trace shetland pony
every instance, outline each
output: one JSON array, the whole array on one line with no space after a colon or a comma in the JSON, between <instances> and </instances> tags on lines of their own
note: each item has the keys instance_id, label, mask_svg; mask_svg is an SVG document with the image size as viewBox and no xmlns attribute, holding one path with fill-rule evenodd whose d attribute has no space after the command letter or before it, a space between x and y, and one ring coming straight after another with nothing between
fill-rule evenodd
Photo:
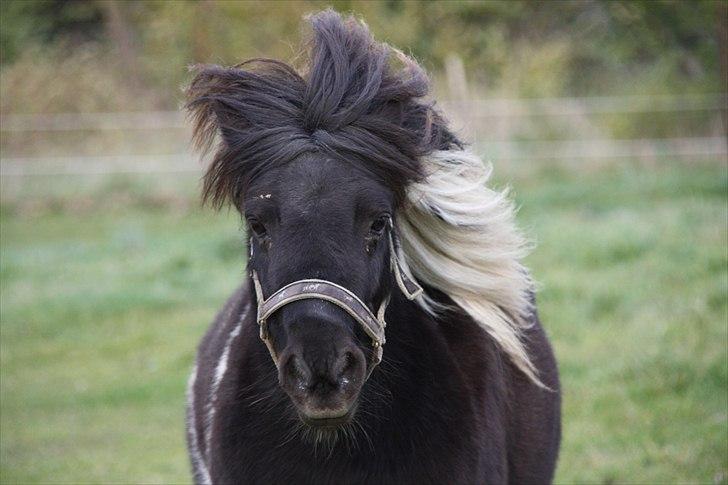
<instances>
[{"instance_id":1,"label":"shetland pony","mask_svg":"<svg viewBox=\"0 0 728 485\"><path fill-rule=\"evenodd\" d=\"M486 187L491 170L456 137L432 102L427 102L428 78L412 59L384 44L375 42L363 22L326 10L308 18L312 31L306 63L297 69L276 60L255 59L233 67L199 66L186 94L197 145L214 154L204 177L203 198L216 206L234 204L247 225L249 259L247 275L202 339L188 388L187 439L196 483L546 483L552 481L560 443L560 393L556 361L537 315L531 278L521 262L528 245L515 226L513 206L506 194Z\"/></svg>"}]
</instances>

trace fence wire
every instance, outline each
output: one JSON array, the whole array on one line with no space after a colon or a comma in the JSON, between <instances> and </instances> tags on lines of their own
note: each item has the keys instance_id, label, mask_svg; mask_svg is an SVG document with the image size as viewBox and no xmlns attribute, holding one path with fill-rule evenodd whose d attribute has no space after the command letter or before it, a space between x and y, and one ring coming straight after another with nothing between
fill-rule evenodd
<instances>
[{"instance_id":1,"label":"fence wire","mask_svg":"<svg viewBox=\"0 0 728 485\"><path fill-rule=\"evenodd\" d=\"M725 161L728 156L725 121L728 97L725 93L692 95L614 96L574 98L484 99L441 102L441 107L473 142L475 149L489 160L551 160L568 159L587 160L635 158L640 159L676 158L680 159L707 158ZM17 177L58 175L91 175L121 173L197 173L203 168L187 150L189 135L189 125L181 111L152 111L148 112L104 113L18 114L0 116L0 177ZM615 139L591 120L602 115L629 117L642 113L673 113L676 124L691 113L702 113L713 119L708 133L686 137ZM163 141L163 154L143 153L120 154L98 149L101 153L82 153L59 156L51 153L29 156L22 153L13 153L15 147L36 144L48 147L44 150L52 152L54 137L71 134L82 139L114 132L140 133L150 137L162 130L173 134ZM559 132L567 132L570 138L527 138L523 134L525 126L537 134L541 126L557 127Z\"/></svg>"}]
</instances>

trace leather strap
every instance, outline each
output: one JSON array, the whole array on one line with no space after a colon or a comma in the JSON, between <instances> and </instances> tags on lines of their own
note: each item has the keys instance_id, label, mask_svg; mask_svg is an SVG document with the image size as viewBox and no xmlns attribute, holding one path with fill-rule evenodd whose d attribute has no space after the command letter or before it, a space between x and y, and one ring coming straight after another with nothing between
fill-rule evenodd
<instances>
[{"instance_id":1,"label":"leather strap","mask_svg":"<svg viewBox=\"0 0 728 485\"><path fill-rule=\"evenodd\" d=\"M390 251L390 265L395 277L397 283L400 289L409 300L413 300L422 294L423 290L419 284L408 276L402 267L398 257L399 249L398 243L396 246L391 229L389 233Z\"/></svg>"},{"instance_id":2,"label":"leather strap","mask_svg":"<svg viewBox=\"0 0 728 485\"><path fill-rule=\"evenodd\" d=\"M267 330L267 319L279 309L292 302L307 299L317 299L327 301L340 307L359 323L363 330L372 340L373 351L371 364L367 374L367 379L373 368L381 362L385 341L385 331L386 323L384 317L390 298L390 294L384 298L375 316L363 301L347 288L327 280L315 279L304 279L295 281L280 288L266 300L257 273L254 269L251 274L257 299L257 321L260 327L260 337L266 345L275 364L279 366L278 359ZM399 248L395 245L391 222L388 237L390 247L390 267L393 272L399 288L408 299L412 300L420 295L423 291L419 284L406 274L398 259Z\"/></svg>"}]
</instances>

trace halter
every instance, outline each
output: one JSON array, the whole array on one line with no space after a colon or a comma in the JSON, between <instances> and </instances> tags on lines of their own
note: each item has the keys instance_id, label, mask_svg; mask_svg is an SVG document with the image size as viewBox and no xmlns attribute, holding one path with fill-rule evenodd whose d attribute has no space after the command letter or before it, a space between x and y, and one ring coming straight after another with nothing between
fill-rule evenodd
<instances>
[{"instance_id":1,"label":"halter","mask_svg":"<svg viewBox=\"0 0 728 485\"><path fill-rule=\"evenodd\" d=\"M376 316L360 298L348 289L330 281L319 279L304 279L295 281L280 288L266 300L257 273L254 269L251 275L254 285L257 302L257 319L260 329L260 338L265 344L276 366L279 367L279 362L267 329L267 319L279 309L293 302L306 299L317 299L329 302L341 308L356 320L371 340L373 349L371 364L367 374L367 378L382 359L386 323L384 317L391 295L387 295L380 304ZM409 300L413 300L423 292L419 284L409 277L404 271L397 257L397 251L392 234L392 226L390 220L388 235L390 250L390 268L400 289Z\"/></svg>"}]
</instances>

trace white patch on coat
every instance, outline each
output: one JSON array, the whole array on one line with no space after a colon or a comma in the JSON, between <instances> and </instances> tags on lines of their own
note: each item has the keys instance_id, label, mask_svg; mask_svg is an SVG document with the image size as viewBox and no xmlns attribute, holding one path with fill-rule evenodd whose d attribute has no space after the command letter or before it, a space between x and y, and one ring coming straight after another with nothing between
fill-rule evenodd
<instances>
[{"instance_id":1,"label":"white patch on coat","mask_svg":"<svg viewBox=\"0 0 728 485\"><path fill-rule=\"evenodd\" d=\"M533 283L528 272L521 262L531 248L514 223L515 208L506 191L500 192L486 187L493 168L483 163L479 157L467 150L435 151L421 161L427 178L408 187L407 200L397 219L398 231L401 241L400 259L403 263L404 270L423 282L446 293L490 335L516 366L537 384L542 385L523 342L523 330L528 327L532 306L530 299ZM428 312L435 314L441 309L438 304L424 294L416 301Z\"/></svg>"},{"instance_id":2,"label":"white patch on coat","mask_svg":"<svg viewBox=\"0 0 728 485\"><path fill-rule=\"evenodd\" d=\"M195 364L192 372L189 378L187 386L187 421L188 437L190 445L190 451L192 463L196 476L199 476L203 485L211 485L211 481L207 465L204 460L199 451L196 424L196 419L194 395L194 387L197 376L197 364Z\"/></svg>"},{"instance_id":3,"label":"white patch on coat","mask_svg":"<svg viewBox=\"0 0 728 485\"><path fill-rule=\"evenodd\" d=\"M243 323L248 314L251 306L249 302L242 313L238 322L228 336L223 352L216 366L210 391L205 428L205 435L206 451L208 462L210 462L212 433L214 418L216 410L215 405L217 401L217 392L228 368L228 363L231 347L234 340L240 334Z\"/></svg>"}]
</instances>

